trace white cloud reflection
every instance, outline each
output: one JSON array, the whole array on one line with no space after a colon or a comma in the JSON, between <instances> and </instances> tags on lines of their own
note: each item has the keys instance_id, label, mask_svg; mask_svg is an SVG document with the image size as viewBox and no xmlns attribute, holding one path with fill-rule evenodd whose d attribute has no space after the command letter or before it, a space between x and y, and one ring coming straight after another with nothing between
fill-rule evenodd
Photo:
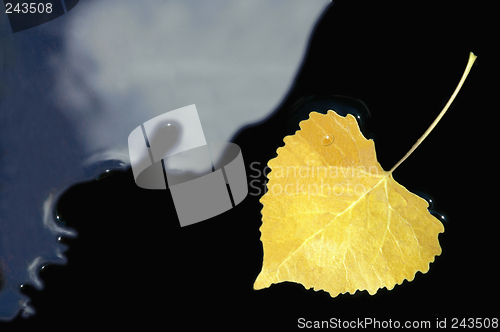
<instances>
[{"instance_id":1,"label":"white cloud reflection","mask_svg":"<svg viewBox=\"0 0 500 332\"><path fill-rule=\"evenodd\" d=\"M87 156L93 160L112 157L128 162L127 137L136 126L158 115L187 105L196 104L207 141L228 141L242 125L263 119L277 107L289 89L305 53L305 49L314 25L330 1L324 0L269 0L155 1L145 4L137 1L97 1L87 6L78 6L66 15L76 15L68 21L65 51L52 61L59 72L56 87L57 96L65 96L66 114L80 129Z\"/></svg>"},{"instance_id":2,"label":"white cloud reflection","mask_svg":"<svg viewBox=\"0 0 500 332\"><path fill-rule=\"evenodd\" d=\"M10 320L21 309L27 316L34 312L19 286L27 283L42 287L37 276L38 268L47 263L65 263L62 253L66 248L57 238L76 234L55 222L55 205L64 190L79 182L91 179L115 163L106 161L112 158L128 162L128 135L138 125L161 114L187 105L196 104L207 141L228 141L242 125L263 119L273 111L288 91L301 63L312 29L329 2L325 0L226 0L181 1L83 0L73 9L59 18L39 26L12 34L6 15L0 17L0 141L1 145L0 172L0 269L0 320Z\"/></svg>"}]
</instances>

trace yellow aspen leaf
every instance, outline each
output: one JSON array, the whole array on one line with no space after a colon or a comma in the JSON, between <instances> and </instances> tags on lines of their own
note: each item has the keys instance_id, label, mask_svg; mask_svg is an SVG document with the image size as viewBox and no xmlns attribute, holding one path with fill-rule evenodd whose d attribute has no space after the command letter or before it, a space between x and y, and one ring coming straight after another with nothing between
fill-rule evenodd
<instances>
[{"instance_id":1,"label":"yellow aspen leaf","mask_svg":"<svg viewBox=\"0 0 500 332\"><path fill-rule=\"evenodd\" d=\"M372 295L385 286L389 290L406 280L412 281L418 271L425 273L429 270L429 264L442 252L437 235L445 231L442 223L428 211L428 202L409 191L393 179L392 173L417 147L432 130L447 110L461 87L476 57L472 52L463 77L446 106L424 134L404 157L389 171L383 170L376 158L374 142L363 136L354 117L349 114L345 118L330 110L325 115L313 111L307 120L300 122L300 129L294 135L283 138L285 145L277 149L277 157L269 161L268 189L260 201L263 205L262 213L261 240L265 251L262 269L254 284L254 289L262 289L274 284L286 281L300 283L308 289L324 290L334 297L345 292L354 293L358 290L366 290Z\"/></svg>"}]
</instances>

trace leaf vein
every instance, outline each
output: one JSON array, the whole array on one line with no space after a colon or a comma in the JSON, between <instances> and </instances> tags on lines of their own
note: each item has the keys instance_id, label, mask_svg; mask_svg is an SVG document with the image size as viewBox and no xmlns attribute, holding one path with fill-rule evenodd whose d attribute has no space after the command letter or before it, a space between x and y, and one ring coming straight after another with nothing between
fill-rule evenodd
<instances>
[{"instance_id":1,"label":"leaf vein","mask_svg":"<svg viewBox=\"0 0 500 332\"><path fill-rule=\"evenodd\" d=\"M303 243L299 246L292 252L282 261L278 267L278 268L291 258L295 253L299 250L314 237L332 224L334 221L345 213L350 211L353 207L355 205L363 198L371 192L376 187L385 180L387 180L387 174L386 176L382 178L372 187L364 193L348 207L343 211L336 216L327 224L302 242Z\"/></svg>"}]
</instances>

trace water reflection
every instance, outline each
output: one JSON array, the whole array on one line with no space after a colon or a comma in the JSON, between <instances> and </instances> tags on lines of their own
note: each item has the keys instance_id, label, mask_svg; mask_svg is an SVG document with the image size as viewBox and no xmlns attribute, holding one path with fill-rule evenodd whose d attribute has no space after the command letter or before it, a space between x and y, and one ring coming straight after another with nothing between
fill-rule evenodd
<instances>
[{"instance_id":1,"label":"water reflection","mask_svg":"<svg viewBox=\"0 0 500 332\"><path fill-rule=\"evenodd\" d=\"M0 15L0 146L0 319L11 319L21 310L25 316L33 313L28 297L20 291L20 286L29 284L37 288L44 287L37 274L45 264L63 264L65 247L60 238L75 236L76 232L65 226L56 215L55 203L67 188L77 183L96 178L100 179L108 172L128 166L127 137L134 128L157 115L193 103L197 105L207 141L228 141L240 126L263 118L278 105L289 88L302 59L309 35L329 1L230 1L215 0L202 2L188 1L170 1L147 7L135 1L81 1L71 12L43 25L13 34L5 15Z\"/></svg>"}]
</instances>

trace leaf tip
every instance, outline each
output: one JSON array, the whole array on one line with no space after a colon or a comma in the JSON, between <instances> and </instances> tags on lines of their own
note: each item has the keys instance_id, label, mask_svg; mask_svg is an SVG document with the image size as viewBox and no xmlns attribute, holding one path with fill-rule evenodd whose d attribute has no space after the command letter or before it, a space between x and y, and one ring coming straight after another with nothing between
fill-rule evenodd
<instances>
[{"instance_id":1,"label":"leaf tip","mask_svg":"<svg viewBox=\"0 0 500 332\"><path fill-rule=\"evenodd\" d=\"M265 276L263 271L261 271L257 277L254 283L253 288L255 290L261 290L270 287L272 283L267 280L266 276Z\"/></svg>"}]
</instances>

